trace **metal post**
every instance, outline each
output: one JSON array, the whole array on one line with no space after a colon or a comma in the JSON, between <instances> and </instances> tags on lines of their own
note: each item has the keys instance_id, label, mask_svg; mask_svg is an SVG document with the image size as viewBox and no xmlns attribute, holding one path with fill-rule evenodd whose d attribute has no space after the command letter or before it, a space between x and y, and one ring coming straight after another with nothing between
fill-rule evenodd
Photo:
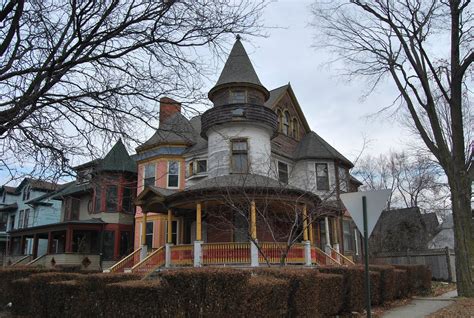
<instances>
[{"instance_id":1,"label":"metal post","mask_svg":"<svg viewBox=\"0 0 474 318\"><path fill-rule=\"evenodd\" d=\"M371 318L371 307L370 284L369 261L368 229L367 210L367 206L366 197L363 195L362 200L363 210L364 236L365 268L365 282L366 298L367 318Z\"/></svg>"}]
</instances>

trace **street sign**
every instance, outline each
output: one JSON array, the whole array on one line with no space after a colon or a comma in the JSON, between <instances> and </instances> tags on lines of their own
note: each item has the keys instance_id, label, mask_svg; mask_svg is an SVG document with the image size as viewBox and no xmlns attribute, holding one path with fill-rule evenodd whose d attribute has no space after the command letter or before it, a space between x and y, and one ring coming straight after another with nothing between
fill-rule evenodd
<instances>
[{"instance_id":1,"label":"street sign","mask_svg":"<svg viewBox=\"0 0 474 318\"><path fill-rule=\"evenodd\" d=\"M382 212L385 208L388 200L391 193L391 189L385 189L383 190L379 190L360 192L345 193L340 195L340 197L344 205L350 214L360 232L364 235L362 197L366 196L367 208L367 228L368 236L369 238Z\"/></svg>"},{"instance_id":2,"label":"street sign","mask_svg":"<svg viewBox=\"0 0 474 318\"><path fill-rule=\"evenodd\" d=\"M366 300L367 318L371 318L370 280L369 269L369 247L368 240L388 200L392 190L385 190L380 190L348 193L340 195L341 200L364 237L365 281Z\"/></svg>"}]
</instances>

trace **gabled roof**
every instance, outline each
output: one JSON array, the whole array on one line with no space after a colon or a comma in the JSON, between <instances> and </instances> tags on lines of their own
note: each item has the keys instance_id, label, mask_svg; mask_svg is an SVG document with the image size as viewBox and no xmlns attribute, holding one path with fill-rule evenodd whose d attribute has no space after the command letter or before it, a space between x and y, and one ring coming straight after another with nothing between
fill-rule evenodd
<instances>
[{"instance_id":1,"label":"gabled roof","mask_svg":"<svg viewBox=\"0 0 474 318\"><path fill-rule=\"evenodd\" d=\"M188 119L179 112L172 115L165 120L156 131L154 135L143 144L136 148L137 151L141 151L155 146L166 144L180 144L191 145L195 143L195 139L198 134L194 130Z\"/></svg>"},{"instance_id":2,"label":"gabled roof","mask_svg":"<svg viewBox=\"0 0 474 318\"><path fill-rule=\"evenodd\" d=\"M245 49L242 44L238 36L231 51L215 87L221 85L231 83L249 83L254 84L259 86L263 86L258 77L249 58Z\"/></svg>"},{"instance_id":3,"label":"gabled roof","mask_svg":"<svg viewBox=\"0 0 474 318\"><path fill-rule=\"evenodd\" d=\"M101 171L113 171L126 172L137 173L137 168L136 163L132 160L121 139L119 139L116 143L103 159L100 161L98 169Z\"/></svg>"},{"instance_id":4,"label":"gabled roof","mask_svg":"<svg viewBox=\"0 0 474 318\"><path fill-rule=\"evenodd\" d=\"M310 132L311 130L304 114L293 90L290 83L282 86L274 89L270 91L270 98L266 101L264 105L269 108L274 109L282 97L286 94L287 92L293 102L295 109L298 114L298 116L301 121L306 133Z\"/></svg>"},{"instance_id":5,"label":"gabled roof","mask_svg":"<svg viewBox=\"0 0 474 318\"><path fill-rule=\"evenodd\" d=\"M322 138L317 134L313 131L305 135L300 141L297 146L294 159L296 160L311 159L336 159L341 161L350 167L354 167L353 166L352 162L347 159Z\"/></svg>"},{"instance_id":6,"label":"gabled roof","mask_svg":"<svg viewBox=\"0 0 474 318\"><path fill-rule=\"evenodd\" d=\"M60 186L59 184L46 181L42 180L29 178L25 178L18 186L15 190L17 194L18 193L21 192L21 189L28 184L30 185L31 189L33 189L45 191L49 192L57 190Z\"/></svg>"},{"instance_id":7,"label":"gabled roof","mask_svg":"<svg viewBox=\"0 0 474 318\"><path fill-rule=\"evenodd\" d=\"M4 192L8 194L15 195L16 188L14 187L4 185L0 188L0 192L2 193Z\"/></svg>"}]
</instances>

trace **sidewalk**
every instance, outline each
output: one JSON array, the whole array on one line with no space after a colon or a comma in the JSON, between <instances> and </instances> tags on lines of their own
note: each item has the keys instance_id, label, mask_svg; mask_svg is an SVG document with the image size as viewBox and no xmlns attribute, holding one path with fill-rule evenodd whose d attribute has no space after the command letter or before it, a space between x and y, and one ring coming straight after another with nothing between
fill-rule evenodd
<instances>
[{"instance_id":1,"label":"sidewalk","mask_svg":"<svg viewBox=\"0 0 474 318\"><path fill-rule=\"evenodd\" d=\"M387 311L382 317L387 318L422 318L443 308L450 305L454 302L452 298L457 296L457 291L451 291L449 292L437 297L418 297L414 298L410 304Z\"/></svg>"}]
</instances>

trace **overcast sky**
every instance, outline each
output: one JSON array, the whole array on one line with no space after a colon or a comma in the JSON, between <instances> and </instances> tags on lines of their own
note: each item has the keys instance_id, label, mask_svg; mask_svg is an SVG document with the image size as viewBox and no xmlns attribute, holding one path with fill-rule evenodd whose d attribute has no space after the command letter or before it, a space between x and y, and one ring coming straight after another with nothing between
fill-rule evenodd
<instances>
[{"instance_id":1,"label":"overcast sky","mask_svg":"<svg viewBox=\"0 0 474 318\"><path fill-rule=\"evenodd\" d=\"M337 67L327 67L328 53L312 47L316 30L308 25L311 21L310 5L312 1L294 0L283 0L270 3L263 16L266 27L277 26L282 28L271 28L266 30L269 36L265 38L254 38L244 37L243 42L261 82L270 90L290 82L310 126L313 130L350 159L354 159L362 148L364 136L371 141L364 153L377 155L392 149L403 149L415 139L409 135L407 130L392 118L387 118L388 113L384 116L376 116L372 119L368 119L369 116L391 104L396 96L396 89L389 80L365 100L360 100L368 84L360 80L349 82L338 75ZM222 68L226 59L223 59L218 74ZM214 82L219 77L217 73ZM209 89L215 83L210 83Z\"/></svg>"}]
</instances>

